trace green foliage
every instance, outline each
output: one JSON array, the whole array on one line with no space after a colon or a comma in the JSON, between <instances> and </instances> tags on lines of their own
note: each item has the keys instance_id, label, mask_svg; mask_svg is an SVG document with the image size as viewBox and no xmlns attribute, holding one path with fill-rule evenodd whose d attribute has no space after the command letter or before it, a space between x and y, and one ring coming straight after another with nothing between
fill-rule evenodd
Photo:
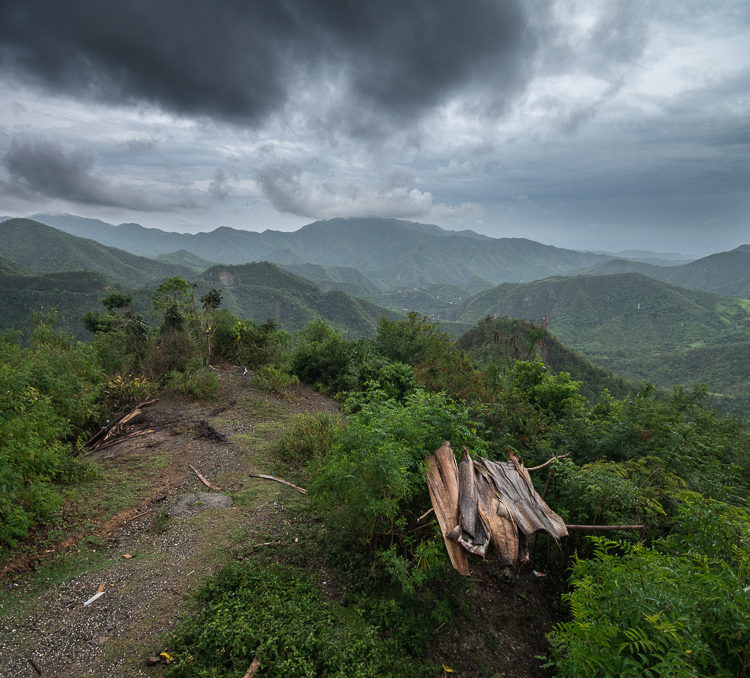
<instances>
[{"instance_id":1,"label":"green foliage","mask_svg":"<svg viewBox=\"0 0 750 678\"><path fill-rule=\"evenodd\" d=\"M224 568L197 592L193 614L185 618L171 637L171 651L175 658L167 673L170 678L241 678L253 660L257 658L265 675L352 678L373 678L388 676L408 678L431 675L433 667L410 658L399 645L381 634L377 628L364 621L356 609L349 609L325 599L309 575L277 565L261 565L253 559L244 563L233 563Z\"/></svg>"},{"instance_id":2,"label":"green foliage","mask_svg":"<svg viewBox=\"0 0 750 678\"><path fill-rule=\"evenodd\" d=\"M292 361L292 371L305 383L311 384L332 395L362 389L367 382L375 378L379 371L387 362L377 351L373 343L367 340L349 341L319 320L310 324L296 336L297 344Z\"/></svg>"},{"instance_id":3,"label":"green foliage","mask_svg":"<svg viewBox=\"0 0 750 678\"><path fill-rule=\"evenodd\" d=\"M522 361L516 361L508 376L509 386L523 395L526 400L543 412L549 418L559 419L568 416L582 413L586 404L585 398L579 393L580 383L572 381L569 373L563 372L553 376L540 359L532 362Z\"/></svg>"},{"instance_id":4,"label":"green foliage","mask_svg":"<svg viewBox=\"0 0 750 678\"><path fill-rule=\"evenodd\" d=\"M326 412L319 412L314 414L305 413L297 415L290 426L281 435L275 445L275 450L284 461L300 465L307 463L316 458L323 458L327 455L343 429L344 423L341 416Z\"/></svg>"},{"instance_id":5,"label":"green foliage","mask_svg":"<svg viewBox=\"0 0 750 678\"><path fill-rule=\"evenodd\" d=\"M240 320L227 311L223 309L214 315L215 332L213 341L215 355L252 369L264 365L273 363L278 365L286 363L290 340L289 335L278 327L277 323L271 317L263 323L257 324L250 320Z\"/></svg>"},{"instance_id":6,"label":"green foliage","mask_svg":"<svg viewBox=\"0 0 750 678\"><path fill-rule=\"evenodd\" d=\"M657 542L651 549L642 544L629 545L602 539L592 539L596 546L594 559L575 561L571 577L573 591L565 596L571 605L572 620L558 625L550 636L552 661L560 676L735 676L744 675L750 666L750 598L747 594L750 574L750 542L748 530L748 512L714 503L700 503L684 509L677 522L678 537ZM714 541L730 546L713 553L702 550ZM691 530L699 522L703 533L693 540ZM729 525L730 540L723 535ZM726 521L728 510L734 519Z\"/></svg>"},{"instance_id":7,"label":"green foliage","mask_svg":"<svg viewBox=\"0 0 750 678\"><path fill-rule=\"evenodd\" d=\"M165 375L165 387L192 399L201 400L209 400L215 397L219 388L219 381L215 374L204 364L200 358L193 358L186 363L185 371L172 370Z\"/></svg>"},{"instance_id":8,"label":"green foliage","mask_svg":"<svg viewBox=\"0 0 750 678\"><path fill-rule=\"evenodd\" d=\"M403 405L397 401L375 398L360 404L362 408L351 416L347 426L329 454L313 471L311 494L315 503L327 514L330 525L349 540L375 546L401 533L404 525L419 516L428 500L423 468L424 457L436 450L444 440L450 440L458 449L465 443L475 450L480 443L472 432L467 409L452 402L443 395L418 390L405 398Z\"/></svg>"},{"instance_id":9,"label":"green foliage","mask_svg":"<svg viewBox=\"0 0 750 678\"><path fill-rule=\"evenodd\" d=\"M290 374L285 370L274 365L263 365L254 372L253 383L262 390L272 392L281 393L285 393L299 384L298 376Z\"/></svg>"},{"instance_id":10,"label":"green foliage","mask_svg":"<svg viewBox=\"0 0 750 678\"><path fill-rule=\"evenodd\" d=\"M0 338L0 474L0 547L12 545L27 534L32 526L54 514L61 506L62 496L57 484L75 481L92 473L92 469L72 457L74 440L86 437L88 429L102 413L99 406L100 382L103 377L90 346L76 343L43 323L35 331L35 347L22 348L7 338Z\"/></svg>"}]
</instances>

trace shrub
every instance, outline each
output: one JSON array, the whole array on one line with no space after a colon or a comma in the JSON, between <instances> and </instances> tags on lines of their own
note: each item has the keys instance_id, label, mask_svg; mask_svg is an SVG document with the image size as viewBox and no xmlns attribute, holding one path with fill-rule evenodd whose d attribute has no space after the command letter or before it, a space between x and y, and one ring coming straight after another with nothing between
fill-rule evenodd
<instances>
[{"instance_id":1,"label":"shrub","mask_svg":"<svg viewBox=\"0 0 750 678\"><path fill-rule=\"evenodd\" d=\"M309 575L278 565L264 565L251 560L245 563L233 563L224 568L214 577L210 577L197 593L194 612L181 623L171 637L172 652L175 660L166 673L172 678L242 678L254 658L259 660L264 675L283 677L299 676L349 678L372 678L387 676L408 678L431 675L435 668L411 659L398 644L382 635L377 628L365 622L357 612L325 599Z\"/></svg>"},{"instance_id":2,"label":"shrub","mask_svg":"<svg viewBox=\"0 0 750 678\"><path fill-rule=\"evenodd\" d=\"M552 663L561 677L698 676L708 675L726 677L745 675L750 665L750 598L747 594L748 578L748 553L746 541L742 555L743 567L734 568L709 556L662 552L658 544L653 548L593 538L596 547L594 559L574 561L571 579L573 591L565 596L571 606L572 620L558 625L550 635Z\"/></svg>"},{"instance_id":3,"label":"shrub","mask_svg":"<svg viewBox=\"0 0 750 678\"><path fill-rule=\"evenodd\" d=\"M256 370L253 379L253 383L261 390L283 394L299 384L299 379L295 376L280 368L273 365L263 365Z\"/></svg>"},{"instance_id":4,"label":"shrub","mask_svg":"<svg viewBox=\"0 0 750 678\"><path fill-rule=\"evenodd\" d=\"M215 374L206 366L202 362L200 358L194 358L187 362L185 372L174 370L167 373L165 380L165 387L193 399L202 400L209 400L215 397L219 388L219 381Z\"/></svg>"},{"instance_id":5,"label":"shrub","mask_svg":"<svg viewBox=\"0 0 750 678\"><path fill-rule=\"evenodd\" d=\"M62 500L57 483L72 482L92 473L92 468L72 458L72 440L85 436L86 427L94 420L99 410L97 403L101 373L87 348L49 331L43 339L37 332L35 349L25 349L4 338L0 339L0 546L9 546L27 535L32 526L54 514L59 509Z\"/></svg>"},{"instance_id":6,"label":"shrub","mask_svg":"<svg viewBox=\"0 0 750 678\"><path fill-rule=\"evenodd\" d=\"M276 443L276 451L284 461L296 464L304 464L316 458L322 458L326 456L342 431L344 425L341 416L326 412L319 412L314 414L307 413L296 415L290 427L283 432Z\"/></svg>"}]
</instances>

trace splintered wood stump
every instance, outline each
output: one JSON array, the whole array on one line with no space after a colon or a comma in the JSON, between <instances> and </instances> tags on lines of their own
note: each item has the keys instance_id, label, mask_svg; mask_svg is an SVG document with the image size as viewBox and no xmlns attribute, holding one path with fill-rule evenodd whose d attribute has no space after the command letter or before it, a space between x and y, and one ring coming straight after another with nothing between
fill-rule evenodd
<instances>
[{"instance_id":1,"label":"splintered wood stump","mask_svg":"<svg viewBox=\"0 0 750 678\"><path fill-rule=\"evenodd\" d=\"M459 465L447 441L427 461L427 478L431 499L452 564L462 574L469 574L466 551L484 557L489 543L492 542L502 564L513 565L528 561L527 537L542 529L557 539L568 535L563 519L551 510L535 490L527 470L517 457L511 456L510 462L494 462L478 456L473 460L466 449Z\"/></svg>"},{"instance_id":2,"label":"splintered wood stump","mask_svg":"<svg viewBox=\"0 0 750 678\"><path fill-rule=\"evenodd\" d=\"M431 500L444 540L449 557L454 568L462 575L470 576L466 552L456 541L449 539L448 535L456 528L460 529L459 524L459 487L458 470L454 454L449 442L445 441L438 450L427 458L427 473L428 487Z\"/></svg>"}]
</instances>

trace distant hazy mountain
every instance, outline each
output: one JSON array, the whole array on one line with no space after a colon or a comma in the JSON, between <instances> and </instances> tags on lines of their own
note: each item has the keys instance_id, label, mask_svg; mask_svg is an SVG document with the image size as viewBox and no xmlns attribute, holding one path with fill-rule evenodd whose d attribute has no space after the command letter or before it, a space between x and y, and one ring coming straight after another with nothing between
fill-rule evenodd
<instances>
[{"instance_id":1,"label":"distant hazy mountain","mask_svg":"<svg viewBox=\"0 0 750 678\"><path fill-rule=\"evenodd\" d=\"M92 220L77 220L69 215L38 215L44 222L67 231L85 233L102 243L151 257L184 249L205 260L233 264L255 261L271 261L285 265L310 263L324 266L353 268L390 288L449 283L475 292L503 281L525 281L566 273L609 260L610 256L563 249L520 238L492 238L469 231L446 231L437 226L393 219L341 218L315 222L293 232L265 231L261 233L222 227L207 233L190 234L166 232L133 224L108 225Z\"/></svg>"},{"instance_id":2,"label":"distant hazy mountain","mask_svg":"<svg viewBox=\"0 0 750 678\"><path fill-rule=\"evenodd\" d=\"M455 321L474 322L489 315L522 318L537 322L546 317L550 331L566 344L582 352L597 363L631 379L652 381L661 385L703 381L714 391L740 400L750 407L750 360L741 359L750 351L750 301L676 287L636 273L600 276L556 277L525 284L506 283L459 303L446 317Z\"/></svg>"},{"instance_id":3,"label":"distant hazy mountain","mask_svg":"<svg viewBox=\"0 0 750 678\"><path fill-rule=\"evenodd\" d=\"M598 264L581 272L588 275L606 275L633 272L689 289L706 291L726 295L750 298L750 245L743 245L733 250L714 254L685 264L670 266L659 266L633 261L618 259Z\"/></svg>"},{"instance_id":4,"label":"distant hazy mountain","mask_svg":"<svg viewBox=\"0 0 750 678\"><path fill-rule=\"evenodd\" d=\"M0 255L35 272L89 271L101 274L108 279L130 286L142 285L152 280L174 276L189 276L193 272L188 268L167 263L162 263L121 250L105 246L95 241L70 235L57 229L29 219L10 219L0 223Z\"/></svg>"},{"instance_id":5,"label":"distant hazy mountain","mask_svg":"<svg viewBox=\"0 0 750 678\"><path fill-rule=\"evenodd\" d=\"M185 250L178 250L180 251L157 255L156 260L162 262L182 266L199 274L217 263L207 261Z\"/></svg>"}]
</instances>

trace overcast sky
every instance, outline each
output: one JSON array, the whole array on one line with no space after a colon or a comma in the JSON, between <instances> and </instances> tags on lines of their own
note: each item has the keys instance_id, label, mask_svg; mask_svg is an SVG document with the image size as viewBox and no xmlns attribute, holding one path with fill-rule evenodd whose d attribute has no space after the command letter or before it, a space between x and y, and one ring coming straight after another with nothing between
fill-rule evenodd
<instances>
[{"instance_id":1,"label":"overcast sky","mask_svg":"<svg viewBox=\"0 0 750 678\"><path fill-rule=\"evenodd\" d=\"M748 0L353 0L336 2L317 0L116 0L0 0L0 215L63 212L190 233L220 227L291 230L315 220L337 216L388 216L432 223L451 229L468 228L494 236L520 236L559 246L595 250L645 249L702 255L750 242L750 8Z\"/></svg>"}]
</instances>

